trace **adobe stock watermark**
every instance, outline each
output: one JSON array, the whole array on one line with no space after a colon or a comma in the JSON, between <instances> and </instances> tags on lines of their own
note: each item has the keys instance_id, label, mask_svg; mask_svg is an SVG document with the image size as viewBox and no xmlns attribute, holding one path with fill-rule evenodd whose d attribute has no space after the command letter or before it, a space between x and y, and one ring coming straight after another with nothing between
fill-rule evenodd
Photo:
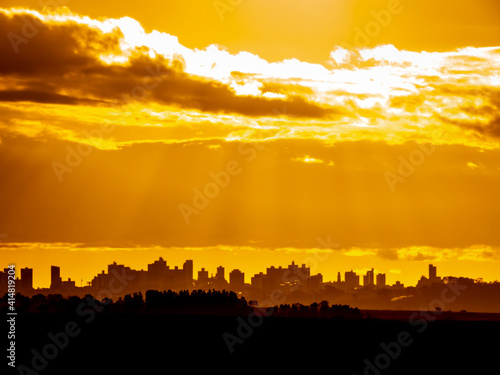
<instances>
[{"instance_id":1,"label":"adobe stock watermark","mask_svg":"<svg viewBox=\"0 0 500 375\"><path fill-rule=\"evenodd\" d=\"M74 148L70 145L66 146L66 152L65 162L53 161L51 165L54 172L59 182L63 182L65 174L70 173L82 163L84 158L90 155L95 147L104 140L105 136L111 134L115 129L115 125L109 124L101 124L90 131L84 130L82 133L88 143L78 143ZM125 105L133 101L140 101L145 99L148 92L155 90L163 81L169 73L167 70L163 71L159 61L154 68L150 66L146 67L147 75L143 77L141 84L136 85L130 90L129 94L122 95L121 100L117 101L116 106Z\"/></svg>"},{"instance_id":2,"label":"adobe stock watermark","mask_svg":"<svg viewBox=\"0 0 500 375\"><path fill-rule=\"evenodd\" d=\"M212 171L208 173L210 179L201 189L195 188L192 189L193 193L192 204L180 203L178 207L182 217L187 225L191 223L193 215L198 215L209 205L210 201L218 197L221 191L229 185L233 178L239 175L243 170L242 164L237 159L232 159L227 162L225 168L216 172ZM267 147L257 141L250 143L241 143L237 150L239 155L244 156L247 163L251 163L256 157L259 152L267 149ZM273 108L273 112L278 116L284 115L290 116L285 105L282 112L278 108ZM255 127L259 129L263 129L262 125L256 124Z\"/></svg>"},{"instance_id":3,"label":"adobe stock watermark","mask_svg":"<svg viewBox=\"0 0 500 375\"><path fill-rule=\"evenodd\" d=\"M449 281L442 290L439 298L432 300L426 308L420 308L418 312L414 312L409 318L409 325L417 330L414 332L421 334L426 331L429 323L437 320L436 316L442 313L445 309L446 305L453 303L462 292L467 289L467 285L459 285L457 279ZM399 358L405 348L409 347L414 341L414 339L409 331L405 330L399 332L394 341L388 343L380 342L381 352L372 360L365 358L363 362L365 366L363 371L363 375L381 375L384 370L388 369L392 362Z\"/></svg>"},{"instance_id":4,"label":"adobe stock watermark","mask_svg":"<svg viewBox=\"0 0 500 375\"><path fill-rule=\"evenodd\" d=\"M403 13L404 7L400 0L388 0L385 8L377 10L372 9L370 12L371 19L365 23L365 25L361 28L357 26L354 29L353 45L346 43L341 44L342 48L352 49L355 47L361 48L368 47L373 40L378 37L382 30L389 26L393 19L393 17ZM410 2L413 0L404 0Z\"/></svg>"},{"instance_id":5,"label":"adobe stock watermark","mask_svg":"<svg viewBox=\"0 0 500 375\"><path fill-rule=\"evenodd\" d=\"M385 8L376 10L374 9L370 10L370 20L365 23L363 27L358 26L354 27L354 35L351 43L345 42L339 43L340 47L346 50L353 51L357 49L370 47L371 43L377 38L384 29L388 27L396 15L402 14L404 7L400 0L388 0ZM337 63L331 60L327 60L325 63L335 68L337 67ZM410 2L413 0L404 0Z\"/></svg>"},{"instance_id":6,"label":"adobe stock watermark","mask_svg":"<svg viewBox=\"0 0 500 375\"><path fill-rule=\"evenodd\" d=\"M416 147L406 156L400 155L398 157L399 163L396 170L386 170L384 173L384 177L390 190L394 193L396 190L396 185L399 183L403 183L415 173L416 168L422 165L426 160L430 156L435 152L436 147L434 143L430 142L424 143L417 143Z\"/></svg>"},{"instance_id":7,"label":"adobe stock watermark","mask_svg":"<svg viewBox=\"0 0 500 375\"><path fill-rule=\"evenodd\" d=\"M273 307L285 302L287 298L285 294L281 289L278 288L271 291L269 297L271 298L260 303L264 306L271 306L271 308L265 309L257 309L248 314L245 318L238 316L237 319L238 325L236 329L236 334L231 333L226 331L222 336L227 348L232 355L235 351L236 344L242 345L254 332L254 331L264 323L264 318L270 316L275 312ZM311 268L311 275L317 269L319 262L323 262L330 256L330 252L314 252L312 256L309 256L301 262L307 265ZM317 241L322 249L332 249L339 248L339 244L332 242L329 235L325 241L322 237L317 237ZM298 275L292 275L295 282L295 276L299 277L298 281L290 290L297 290L306 279L307 275L299 271ZM286 270L283 274L282 279L284 283L290 281L290 271Z\"/></svg>"},{"instance_id":8,"label":"adobe stock watermark","mask_svg":"<svg viewBox=\"0 0 500 375\"><path fill-rule=\"evenodd\" d=\"M7 37L15 53L18 54L20 51L20 46L24 44L25 45L38 34L40 28L44 28L46 26L34 16L33 18L33 22L24 17L24 22L22 26L19 34L12 32L7 33ZM40 7L42 7L43 11L50 11L53 9L54 12L58 8L67 4L71 1L69 0L39 0L38 3Z\"/></svg>"},{"instance_id":9,"label":"adobe stock watermark","mask_svg":"<svg viewBox=\"0 0 500 375\"><path fill-rule=\"evenodd\" d=\"M213 2L213 6L218 16L221 21L224 21L224 14L229 11L232 12L244 1L242 0L214 0Z\"/></svg>"},{"instance_id":10,"label":"adobe stock watermark","mask_svg":"<svg viewBox=\"0 0 500 375\"><path fill-rule=\"evenodd\" d=\"M216 172L211 171L209 174L210 180L206 182L202 189L193 188L192 206L185 203L180 203L178 207L181 214L186 224L191 224L191 215L199 215L209 204L211 200L218 197L222 189L225 189L230 183L233 177L238 176L243 170L241 163L235 159L227 161L225 168ZM263 150L267 147L258 143L251 145L242 142L238 147L238 153L242 156L246 156L245 161L250 164L256 157L258 152Z\"/></svg>"},{"instance_id":11,"label":"adobe stock watermark","mask_svg":"<svg viewBox=\"0 0 500 375\"><path fill-rule=\"evenodd\" d=\"M96 314L102 312L107 305L112 301L112 297L115 297L125 289L131 280L135 279L135 275L127 275L124 268L120 275L115 269L110 273L114 276L109 280L108 288L104 288L99 291L95 298L87 297L85 301L79 304L76 309L76 314L83 320L79 322L71 320L66 323L61 331L55 333L49 332L47 335L47 343L40 349L33 348L31 351L32 357L30 365L20 364L16 368L20 375L37 375L46 369L50 362L57 358L61 351L65 350L73 339L74 339L82 332L82 328L94 321Z\"/></svg>"}]
</instances>

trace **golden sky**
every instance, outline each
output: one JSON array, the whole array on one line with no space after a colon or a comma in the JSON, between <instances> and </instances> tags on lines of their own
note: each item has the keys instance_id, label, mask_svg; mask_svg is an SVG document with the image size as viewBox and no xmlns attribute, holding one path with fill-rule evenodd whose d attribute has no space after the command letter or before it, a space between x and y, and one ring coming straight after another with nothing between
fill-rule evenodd
<instances>
[{"instance_id":1,"label":"golden sky","mask_svg":"<svg viewBox=\"0 0 500 375\"><path fill-rule=\"evenodd\" d=\"M3 267L11 263L35 268L35 286L48 286L50 264L62 265L62 276L87 281L113 260L141 269L161 255L172 265L181 265L184 259L195 259L195 271L205 266L212 273L219 264L246 271L246 279L269 266L308 261L316 252L329 254L312 269L332 281L338 271L375 269L388 274L388 281L414 285L430 261L438 265L438 274L498 279L500 260L500 197L500 4L493 0L462 3L401 0L379 1L191 1L108 2L56 0L52 1L3 1L0 15L0 117L0 225ZM331 238L336 248L326 249L317 238Z\"/></svg>"}]
</instances>

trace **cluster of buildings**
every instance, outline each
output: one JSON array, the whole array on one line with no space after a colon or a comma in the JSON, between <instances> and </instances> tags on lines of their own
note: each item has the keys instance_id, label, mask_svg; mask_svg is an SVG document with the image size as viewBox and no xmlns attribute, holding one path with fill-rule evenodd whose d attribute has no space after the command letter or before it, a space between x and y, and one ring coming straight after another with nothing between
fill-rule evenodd
<instances>
[{"instance_id":1,"label":"cluster of buildings","mask_svg":"<svg viewBox=\"0 0 500 375\"><path fill-rule=\"evenodd\" d=\"M442 278L437 276L437 267L430 264L429 266L429 270L428 275L429 273L428 279L424 276L421 277L417 284L417 287L425 286L430 285L436 283L440 283L442 280Z\"/></svg>"},{"instance_id":2,"label":"cluster of buildings","mask_svg":"<svg viewBox=\"0 0 500 375\"><path fill-rule=\"evenodd\" d=\"M62 280L60 273L60 268L56 266L51 266L51 281L50 288L33 289L33 269L27 267L20 270L20 279L16 279L16 291L29 295L41 293L59 293L65 295L73 295L82 296L95 293L102 290L109 290L111 294L122 295L134 292L151 290L184 290L201 289L232 290L236 292L255 291L271 291L275 289L286 291L300 290L308 292L316 292L321 290L327 285L340 289L348 291L357 289L361 287L359 275L352 271L345 272L343 281L339 271L336 282L323 282L323 274L311 275L311 269L304 264L300 266L293 262L286 267L278 267L272 266L261 272L251 277L250 283L245 283L245 274L236 268L229 273L229 279L226 279L225 268L221 266L217 268L216 273L209 276L209 272L203 268L198 272L195 280L192 260L186 260L181 268L177 267L171 268L162 257L148 265L147 270L135 270L115 262L107 266L107 272L103 271L95 276L87 285L78 287L72 279ZM373 267L363 277L363 288L405 288L398 280L393 286L386 285L386 273L375 274ZM422 276L417 286L423 286L442 281L437 275L437 268L431 264L429 268L429 278ZM7 269L0 273L0 296L7 291Z\"/></svg>"},{"instance_id":3,"label":"cluster of buildings","mask_svg":"<svg viewBox=\"0 0 500 375\"><path fill-rule=\"evenodd\" d=\"M137 291L143 291L152 289L161 290L169 289L174 290L180 290L193 289L193 260L185 260L182 268L175 267L171 269L161 256L159 259L148 265L148 270L134 270L129 267L115 263L108 265L108 272L103 271L92 279L88 286L94 289L102 289L111 287Z\"/></svg>"},{"instance_id":4,"label":"cluster of buildings","mask_svg":"<svg viewBox=\"0 0 500 375\"><path fill-rule=\"evenodd\" d=\"M103 289L109 291L108 295L119 295L152 289L161 290L169 289L176 290L182 290L193 289L193 260L187 260L181 268L170 268L164 259L160 258L148 266L148 270L135 270L115 262L107 266L107 273L103 270L84 286L78 287L72 279L62 281L60 267L51 265L51 282L49 288L33 289L33 269L25 267L20 270L21 277L16 279L15 287L16 291L26 295L57 293L67 295L83 296L87 294L95 294ZM7 292L8 277L8 268L0 273L0 296Z\"/></svg>"},{"instance_id":5,"label":"cluster of buildings","mask_svg":"<svg viewBox=\"0 0 500 375\"><path fill-rule=\"evenodd\" d=\"M361 286L360 281L360 276L351 270L352 271L345 272L344 281L341 280L341 273L339 272L337 276L337 281L330 284L336 287L349 290L357 288ZM386 287L386 273L380 273L375 276L374 270L373 268L363 275L363 286L378 287Z\"/></svg>"}]
</instances>

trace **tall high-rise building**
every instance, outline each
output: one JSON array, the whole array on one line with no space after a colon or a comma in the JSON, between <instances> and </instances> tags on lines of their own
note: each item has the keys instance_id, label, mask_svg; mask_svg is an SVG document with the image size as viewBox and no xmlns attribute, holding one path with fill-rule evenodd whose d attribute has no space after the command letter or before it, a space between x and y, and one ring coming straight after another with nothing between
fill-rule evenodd
<instances>
[{"instance_id":1,"label":"tall high-rise building","mask_svg":"<svg viewBox=\"0 0 500 375\"><path fill-rule=\"evenodd\" d=\"M167 271L169 268L166 261L161 257L155 261L151 264L148 264L148 285L152 288L156 288L161 289L167 287L166 282L167 284L166 275Z\"/></svg>"},{"instance_id":2,"label":"tall high-rise building","mask_svg":"<svg viewBox=\"0 0 500 375\"><path fill-rule=\"evenodd\" d=\"M198 278L197 280L201 282L208 282L209 276L208 271L203 268L199 271L198 272Z\"/></svg>"},{"instance_id":3,"label":"tall high-rise building","mask_svg":"<svg viewBox=\"0 0 500 375\"><path fill-rule=\"evenodd\" d=\"M60 276L60 267L56 266L51 266L51 283L50 287L51 289L60 287L62 283L62 280Z\"/></svg>"},{"instance_id":4,"label":"tall high-rise building","mask_svg":"<svg viewBox=\"0 0 500 375\"><path fill-rule=\"evenodd\" d=\"M219 266L218 268L217 266L216 278L220 280L225 280L225 270L223 266Z\"/></svg>"},{"instance_id":5,"label":"tall high-rise building","mask_svg":"<svg viewBox=\"0 0 500 375\"><path fill-rule=\"evenodd\" d=\"M349 271L345 272L345 286L348 288L354 288L359 287L360 282L359 281L359 277L356 273L351 270L352 271Z\"/></svg>"},{"instance_id":6,"label":"tall high-rise building","mask_svg":"<svg viewBox=\"0 0 500 375\"><path fill-rule=\"evenodd\" d=\"M263 288L264 280L266 276L263 272L258 273L260 274L255 274L255 275L251 277L251 286L258 289L262 289Z\"/></svg>"},{"instance_id":7,"label":"tall high-rise building","mask_svg":"<svg viewBox=\"0 0 500 375\"><path fill-rule=\"evenodd\" d=\"M3 272L0 271L0 295L3 295L3 293L7 292L8 286L8 274L9 268L4 268Z\"/></svg>"},{"instance_id":8,"label":"tall high-rise building","mask_svg":"<svg viewBox=\"0 0 500 375\"><path fill-rule=\"evenodd\" d=\"M382 287L386 286L386 274L384 273L378 273L376 277L376 283L377 287Z\"/></svg>"},{"instance_id":9,"label":"tall high-rise building","mask_svg":"<svg viewBox=\"0 0 500 375\"><path fill-rule=\"evenodd\" d=\"M232 270L229 275L229 280L230 286L234 287L239 289L244 287L244 273L237 269Z\"/></svg>"},{"instance_id":10,"label":"tall high-rise building","mask_svg":"<svg viewBox=\"0 0 500 375\"><path fill-rule=\"evenodd\" d=\"M26 267L21 269L20 289L25 290L33 289L33 269L31 268Z\"/></svg>"},{"instance_id":11,"label":"tall high-rise building","mask_svg":"<svg viewBox=\"0 0 500 375\"><path fill-rule=\"evenodd\" d=\"M206 268L202 268L199 272L198 270L198 276L196 282L196 287L199 288L203 289L208 287L209 283L209 274L207 270L204 269Z\"/></svg>"},{"instance_id":12,"label":"tall high-rise building","mask_svg":"<svg viewBox=\"0 0 500 375\"><path fill-rule=\"evenodd\" d=\"M429 264L429 279L430 281L434 281L437 277L437 267L432 265L433 264Z\"/></svg>"},{"instance_id":13,"label":"tall high-rise building","mask_svg":"<svg viewBox=\"0 0 500 375\"><path fill-rule=\"evenodd\" d=\"M185 279L186 287L190 288L193 286L194 276L193 264L193 260L186 260L183 265L183 270L185 275Z\"/></svg>"},{"instance_id":14,"label":"tall high-rise building","mask_svg":"<svg viewBox=\"0 0 500 375\"><path fill-rule=\"evenodd\" d=\"M374 282L374 269L372 268L371 270L367 271L367 273L363 278L363 282L364 286L371 286L375 285Z\"/></svg>"}]
</instances>

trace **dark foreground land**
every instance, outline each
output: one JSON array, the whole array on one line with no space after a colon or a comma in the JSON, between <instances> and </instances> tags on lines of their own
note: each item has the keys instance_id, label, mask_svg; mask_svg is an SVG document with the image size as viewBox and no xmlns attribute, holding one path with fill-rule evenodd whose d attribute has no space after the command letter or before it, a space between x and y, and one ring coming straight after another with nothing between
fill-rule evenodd
<instances>
[{"instance_id":1,"label":"dark foreground land","mask_svg":"<svg viewBox=\"0 0 500 375\"><path fill-rule=\"evenodd\" d=\"M264 374L294 372L345 374L498 374L500 367L500 321L461 321L442 319L431 322L420 316L411 323L407 320L323 318L270 317L249 321L247 316L172 315L144 313L97 313L90 321L91 315L81 316L70 313L26 313L18 316L16 327L16 365L24 364L28 370L23 370L25 374L144 374L192 373L199 370L204 374L212 374L214 369L219 373L260 373ZM34 350L54 358L37 359L38 371L33 369ZM235 340L232 355L223 337L226 332ZM21 373L6 366L7 359L2 355L2 373ZM56 351L49 333L58 338L60 347ZM66 330L74 335L67 340L60 334Z\"/></svg>"}]
</instances>

